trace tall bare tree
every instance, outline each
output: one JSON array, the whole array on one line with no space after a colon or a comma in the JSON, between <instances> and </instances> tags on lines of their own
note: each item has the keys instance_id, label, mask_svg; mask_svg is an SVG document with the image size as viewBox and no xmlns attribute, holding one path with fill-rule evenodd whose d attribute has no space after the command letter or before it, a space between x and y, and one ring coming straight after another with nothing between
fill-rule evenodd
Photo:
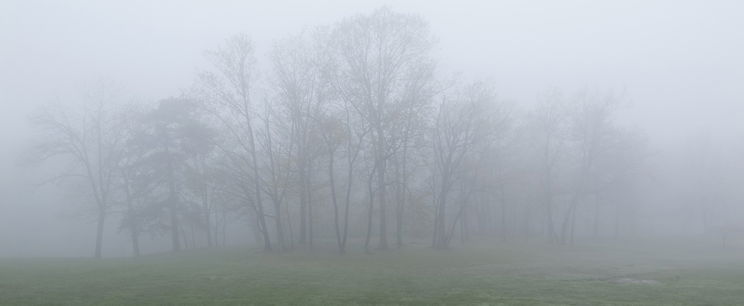
<instances>
[{"instance_id":1,"label":"tall bare tree","mask_svg":"<svg viewBox=\"0 0 744 306\"><path fill-rule=\"evenodd\" d=\"M454 97L443 97L433 126L431 139L433 164L433 195L435 214L432 244L433 248L444 248L448 247L457 224L461 222L474 187L472 180L473 175L472 170L479 166L467 167L469 160L478 156L477 151L483 149L490 141L496 128L500 128L502 114L497 113L495 96L491 88L479 83L467 86L460 91L454 93ZM459 202L459 206L452 221L448 223L447 218L451 202Z\"/></svg>"},{"instance_id":2,"label":"tall bare tree","mask_svg":"<svg viewBox=\"0 0 744 306\"><path fill-rule=\"evenodd\" d=\"M358 113L361 119L372 128L371 141L374 159L378 192L377 201L379 205L379 238L378 249L388 249L387 228L388 181L387 173L389 157L395 152L396 146L393 142L394 134L400 132L395 122L399 121L403 112L408 109L406 95L413 81L423 85L431 81L430 75L421 72L432 69L430 54L433 42L426 22L415 16L395 13L385 7L367 15L360 15L344 20L335 27L333 34L334 54L339 60L336 86L342 99L348 101Z\"/></svg>"},{"instance_id":3,"label":"tall bare tree","mask_svg":"<svg viewBox=\"0 0 744 306\"><path fill-rule=\"evenodd\" d=\"M263 194L263 181L260 171L261 166L257 144L257 113L256 106L252 100L254 77L257 71L253 44L245 34L239 34L228 39L221 48L207 53L213 68L200 74L199 83L196 92L222 125L223 129L229 136L233 145L226 152L234 162L241 164L245 163L250 171L252 184L250 193L253 197L251 206L255 208L255 217L263 241L264 249L268 251L272 249L271 239L267 226Z\"/></svg>"},{"instance_id":4,"label":"tall bare tree","mask_svg":"<svg viewBox=\"0 0 744 306\"><path fill-rule=\"evenodd\" d=\"M571 130L575 146L577 160L570 205L565 213L561 227L561 243L574 243L576 216L579 204L589 196L597 196L596 183L598 179L597 162L601 155L605 153L607 149L608 136L610 136L613 128L612 116L619 103L619 97L612 92L602 93L583 91L576 96L576 108L572 113Z\"/></svg>"},{"instance_id":5,"label":"tall bare tree","mask_svg":"<svg viewBox=\"0 0 744 306\"><path fill-rule=\"evenodd\" d=\"M320 150L316 140L319 140L318 122L322 109L329 109L328 104L333 102L335 96L330 84L333 68L333 60L330 55L328 31L323 28L319 28L307 34L305 33L288 38L276 44L272 54L274 83L277 99L277 108L281 118L287 122L290 140L296 148L292 155L292 160L297 173L298 196L300 209L299 243L312 245L311 194L313 190L310 180L311 176L310 169Z\"/></svg>"},{"instance_id":6,"label":"tall bare tree","mask_svg":"<svg viewBox=\"0 0 744 306\"><path fill-rule=\"evenodd\" d=\"M36 148L40 161L58 157L70 164L56 176L51 179L52 181L76 179L81 180L87 185L87 190L95 207L96 225L96 237L94 257L101 258L102 252L105 221L112 204L112 196L115 178L118 174L118 166L123 138L121 122L116 114L116 106L110 85L105 83L101 83L88 93L80 108L75 109L49 108L45 109L37 116L33 118L33 122L44 134L43 138Z\"/></svg>"},{"instance_id":7,"label":"tall bare tree","mask_svg":"<svg viewBox=\"0 0 744 306\"><path fill-rule=\"evenodd\" d=\"M559 238L555 224L555 198L558 188L557 184L560 166L564 154L567 139L568 113L561 93L555 89L544 94L530 117L530 123L533 131L530 135L533 139L539 153L537 159L538 177L539 200L544 210L543 214L545 219L545 232L548 239L552 242L558 242Z\"/></svg>"}]
</instances>

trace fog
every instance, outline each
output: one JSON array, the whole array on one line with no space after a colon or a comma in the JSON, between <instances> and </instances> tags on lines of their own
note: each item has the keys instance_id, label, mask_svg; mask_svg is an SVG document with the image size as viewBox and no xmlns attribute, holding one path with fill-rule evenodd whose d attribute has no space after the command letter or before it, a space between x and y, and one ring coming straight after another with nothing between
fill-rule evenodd
<instances>
[{"instance_id":1,"label":"fog","mask_svg":"<svg viewBox=\"0 0 744 306\"><path fill-rule=\"evenodd\" d=\"M741 191L744 149L744 86L744 34L743 3L734 1L326 1L124 1L3 1L0 5L0 237L0 257L90 257L96 242L96 218L87 209L92 198L72 181L41 184L66 167L64 157L37 163L27 161L37 145L47 139L31 119L48 109L81 110L88 94L108 83L119 105L133 104L155 110L161 100L172 97L204 101L198 93L201 72L214 68L206 51L220 49L230 37L244 33L252 43L256 62L252 95L254 103L279 105L273 47L304 32L306 40L318 26L332 27L353 16L368 16L384 7L396 14L416 16L426 23L435 43L427 55L434 63L432 95L421 94L436 109L443 97L456 97L458 91L474 90L466 85L478 81L509 114L509 130L492 154L505 155L506 159L477 165L501 170L532 163L523 159L536 149L522 143L537 139L524 134L534 113L557 91L567 104L582 93L599 101L609 96L618 103L612 114L612 127L633 135L640 166L630 177L632 188L614 190L620 203L632 202L632 212L603 211L599 233L592 233L592 204L581 203L576 244L619 236L631 239L655 237L709 240L718 246L722 229L744 230L744 195ZM424 143L410 180L423 217L412 220L403 240L430 244L437 200L429 186L439 184L436 167L424 157L432 154ZM482 198L496 209L507 204L515 220L531 213L533 225L511 224L507 234L546 240L540 212L521 212L525 206L540 210L538 183L505 177L483 188L507 188L506 204ZM111 213L104 228L103 257L132 255L129 233L120 227L121 213ZM316 187L319 217L315 217L317 240L335 242L327 187ZM232 221L226 245L264 244L256 232L255 215ZM355 176L351 223L365 221L365 174ZM142 253L157 253L172 249L170 233L143 234ZM298 236L299 208L293 184L286 192L287 221L296 227L286 229ZM339 147L336 175L339 202L343 200L347 148ZM470 216L472 236L507 236L497 218L491 221L495 231L478 232L475 213ZM365 229L352 223L348 250L361 250ZM319 184L326 184L326 158L322 153L313 168ZM362 174L377 159L366 148L357 161ZM395 212L388 212L388 244L395 245ZM456 221L458 198L452 195L445 227ZM388 209L394 210L393 187L388 188ZM563 195L555 195L555 210L563 209ZM275 241L274 216L266 227ZM266 119L263 106L254 108L257 116ZM271 195L267 191L263 203L269 211ZM563 212L556 212L555 223L563 223ZM203 247L203 240L194 240L189 247ZM322 148L322 136L310 141ZM558 181L573 182L561 174L556 174ZM619 233L615 229L618 217L623 225ZM278 169L294 177L296 170ZM377 245L377 232L372 233L373 245ZM219 120L205 119L210 126Z\"/></svg>"}]
</instances>

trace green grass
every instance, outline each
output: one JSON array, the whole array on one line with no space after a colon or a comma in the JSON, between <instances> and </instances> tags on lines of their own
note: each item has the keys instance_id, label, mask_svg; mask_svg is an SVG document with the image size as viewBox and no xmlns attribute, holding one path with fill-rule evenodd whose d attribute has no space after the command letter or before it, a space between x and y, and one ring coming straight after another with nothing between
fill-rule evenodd
<instances>
[{"instance_id":1,"label":"green grass","mask_svg":"<svg viewBox=\"0 0 744 306\"><path fill-rule=\"evenodd\" d=\"M542 245L491 243L440 251L417 247L371 254L353 253L341 256L325 250L309 253L265 254L251 249L207 250L188 251L178 254L162 254L130 259L0 259L0 304L17 305L203 305L207 304L244 305L355 305L378 304L401 305L531 305L540 304L597 305L744 305L744 254L739 250L721 250L714 247L650 243L625 247L621 244L583 245L568 248ZM647 284L621 282L620 279L649 280L659 283Z\"/></svg>"}]
</instances>

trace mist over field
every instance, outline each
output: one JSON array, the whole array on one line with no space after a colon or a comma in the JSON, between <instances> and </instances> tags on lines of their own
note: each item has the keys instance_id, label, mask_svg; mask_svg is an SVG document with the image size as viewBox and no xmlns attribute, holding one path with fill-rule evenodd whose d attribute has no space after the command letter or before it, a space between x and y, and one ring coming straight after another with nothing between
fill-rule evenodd
<instances>
[{"instance_id":1,"label":"mist over field","mask_svg":"<svg viewBox=\"0 0 744 306\"><path fill-rule=\"evenodd\" d=\"M744 34L743 3L732 1L281 1L2 1L0 9L0 304L650 304L742 304L744 280Z\"/></svg>"}]
</instances>

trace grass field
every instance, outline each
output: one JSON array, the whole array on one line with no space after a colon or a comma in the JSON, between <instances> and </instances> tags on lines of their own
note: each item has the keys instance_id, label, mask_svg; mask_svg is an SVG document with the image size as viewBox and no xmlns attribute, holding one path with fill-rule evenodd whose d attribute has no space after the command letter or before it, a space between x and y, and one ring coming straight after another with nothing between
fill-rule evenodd
<instances>
[{"instance_id":1,"label":"grass field","mask_svg":"<svg viewBox=\"0 0 744 306\"><path fill-rule=\"evenodd\" d=\"M440 251L411 246L402 249L371 254L353 253L342 256L326 251L280 254L267 254L251 249L199 250L173 254L150 255L131 259L0 259L0 302L4 305L205 305L213 304L236 305L361 305L372 304L405 305L517 305L555 304L578 305L744 305L744 253L740 250L722 250L713 246L647 242L628 247L623 244L588 244L567 248L541 245L495 243L461 247Z\"/></svg>"}]
</instances>

